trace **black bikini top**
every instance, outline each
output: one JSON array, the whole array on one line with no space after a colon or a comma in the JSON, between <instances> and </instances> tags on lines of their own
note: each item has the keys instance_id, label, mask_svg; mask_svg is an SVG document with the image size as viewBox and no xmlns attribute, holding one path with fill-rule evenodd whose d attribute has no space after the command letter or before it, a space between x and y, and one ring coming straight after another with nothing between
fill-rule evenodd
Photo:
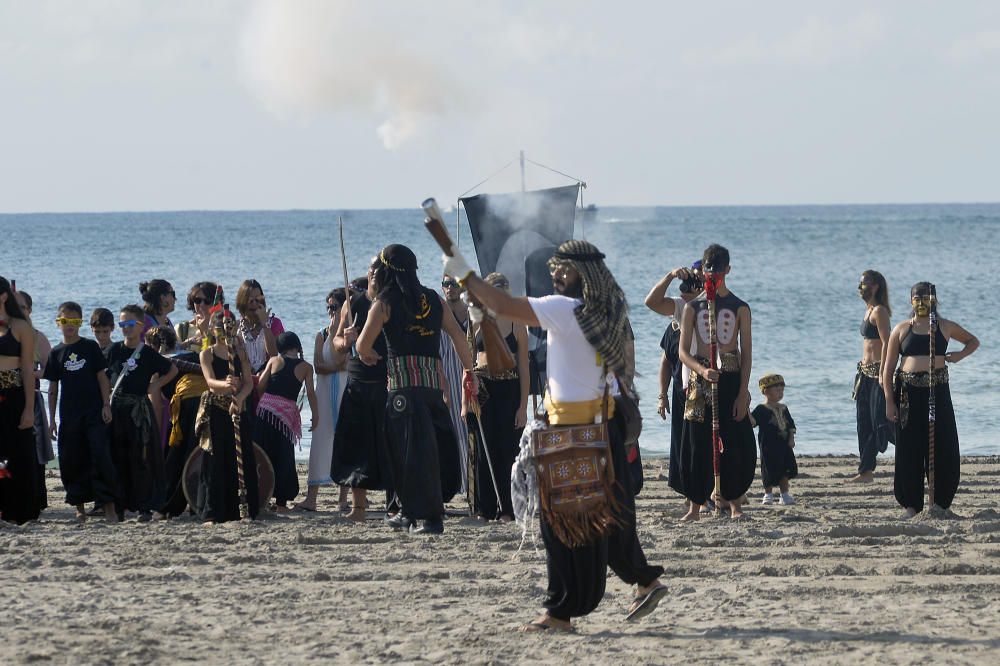
<instances>
[{"instance_id":1,"label":"black bikini top","mask_svg":"<svg viewBox=\"0 0 1000 666\"><path fill-rule=\"evenodd\" d=\"M0 356L20 357L22 348L21 349L21 344L14 336L12 328L8 328L7 332L2 336L0 336Z\"/></svg>"},{"instance_id":2,"label":"black bikini top","mask_svg":"<svg viewBox=\"0 0 1000 666\"><path fill-rule=\"evenodd\" d=\"M862 337L867 340L875 340L880 338L877 325L869 320L867 314L861 323L860 332Z\"/></svg>"},{"instance_id":3,"label":"black bikini top","mask_svg":"<svg viewBox=\"0 0 1000 666\"><path fill-rule=\"evenodd\" d=\"M930 352L929 347L929 334L915 334L911 326L901 341L900 346L900 355L904 357L917 356L929 356ZM935 354L942 357L947 351L948 342L939 326L935 333Z\"/></svg>"}]
</instances>

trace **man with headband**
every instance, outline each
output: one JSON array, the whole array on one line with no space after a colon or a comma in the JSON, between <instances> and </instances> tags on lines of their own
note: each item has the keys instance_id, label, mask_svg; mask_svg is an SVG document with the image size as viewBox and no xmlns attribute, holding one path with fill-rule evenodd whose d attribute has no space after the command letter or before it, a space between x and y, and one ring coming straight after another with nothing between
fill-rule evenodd
<instances>
[{"instance_id":1,"label":"man with headband","mask_svg":"<svg viewBox=\"0 0 1000 666\"><path fill-rule=\"evenodd\" d=\"M555 294L539 298L514 297L480 279L454 247L451 257L445 257L445 271L456 278L488 309L505 318L547 330L548 356L548 380L545 403L550 425L593 424L602 414L606 378L604 368L622 377L632 373L626 354L629 330L626 297L603 261L605 256L591 243L573 239L561 244L549 263ZM636 534L634 496L624 448L624 424L619 416L607 422L616 482L615 500L622 508L615 514L618 521L608 533L587 545L570 548L557 537L544 511L541 517L541 529L547 557L548 583L544 612L521 630L534 632L553 629L572 631L571 618L587 615L597 607L605 592L608 565L624 582L638 586L626 619L638 619L650 613L668 592L658 579L664 569L648 564Z\"/></svg>"}]
</instances>

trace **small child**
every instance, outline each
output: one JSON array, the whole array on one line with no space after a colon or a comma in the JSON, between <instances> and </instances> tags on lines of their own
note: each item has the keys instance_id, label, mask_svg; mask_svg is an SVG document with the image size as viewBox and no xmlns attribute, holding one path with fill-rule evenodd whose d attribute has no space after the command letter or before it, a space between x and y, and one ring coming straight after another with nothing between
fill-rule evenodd
<instances>
[{"instance_id":1,"label":"small child","mask_svg":"<svg viewBox=\"0 0 1000 666\"><path fill-rule=\"evenodd\" d=\"M112 343L104 352L112 385L111 407L112 419L110 430L111 451L121 483L122 493L117 506L119 519L123 518L126 510L139 512L139 522L152 520L152 512L163 506L165 490L164 463L158 427L154 419L153 410L148 393L159 394L161 385L171 380L177 373L176 366L143 342L144 311L137 305L126 305L121 309L119 325L124 335L124 341ZM155 374L157 379L151 382Z\"/></svg>"},{"instance_id":2,"label":"small child","mask_svg":"<svg viewBox=\"0 0 1000 666\"><path fill-rule=\"evenodd\" d=\"M76 507L78 520L85 521L84 502L95 500L109 521L117 521L114 504L118 491L118 479L109 447L106 426L111 420L109 397L110 387L105 370L106 360L96 342L78 336L83 323L81 306L68 300L59 306L56 322L62 332L63 342L51 350L45 367L44 378L49 381L49 420L52 438L59 441L58 454L60 475L66 492L66 502ZM57 429L55 415L59 403L59 424Z\"/></svg>"},{"instance_id":3,"label":"small child","mask_svg":"<svg viewBox=\"0 0 1000 666\"><path fill-rule=\"evenodd\" d=\"M95 339L102 352L112 344L112 334L115 327L115 320L112 312L106 308L95 308L90 317L90 326Z\"/></svg>"},{"instance_id":4,"label":"small child","mask_svg":"<svg viewBox=\"0 0 1000 666\"><path fill-rule=\"evenodd\" d=\"M282 332L276 341L279 355L269 359L262 372L258 386L261 396L257 409L255 439L271 460L275 475L275 500L278 513L288 512L287 503L298 495L299 485L294 456L294 445L302 436L301 420L297 399L304 383L312 414L318 414L313 382L313 367L303 359L303 350L298 336L291 332Z\"/></svg>"},{"instance_id":5,"label":"small child","mask_svg":"<svg viewBox=\"0 0 1000 666\"><path fill-rule=\"evenodd\" d=\"M759 379L759 387L765 397L765 402L754 409L751 415L752 426L759 428L758 438L761 455L761 476L765 491L761 504L772 504L776 501L773 491L774 485L779 487L781 505L792 505L796 503L789 491L789 480L797 477L797 465L793 450L795 445L795 423L785 405L779 401L783 399L785 385L783 377L777 374L768 374Z\"/></svg>"}]
</instances>

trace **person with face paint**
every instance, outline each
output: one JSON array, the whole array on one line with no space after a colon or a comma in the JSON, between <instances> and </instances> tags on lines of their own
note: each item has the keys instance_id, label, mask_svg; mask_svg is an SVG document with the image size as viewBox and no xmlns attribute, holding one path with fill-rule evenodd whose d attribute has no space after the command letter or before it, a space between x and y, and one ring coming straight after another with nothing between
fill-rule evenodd
<instances>
[{"instance_id":1,"label":"person with face paint","mask_svg":"<svg viewBox=\"0 0 1000 666\"><path fill-rule=\"evenodd\" d=\"M708 500L713 488L713 413L709 398L712 383L718 384L718 418L723 448L720 458L721 497L712 497L719 509L729 508L731 517L742 518L741 500L752 483L756 472L756 444L751 424L747 416L750 398L748 386L752 364L751 313L748 305L727 288L726 277L730 271L730 258L728 249L713 243L703 253L702 266L706 280L715 280L716 332L719 370L710 369L709 357L711 348L709 301L705 293L688 303L683 313L678 356L689 372L680 450L679 484L691 504L687 513L681 520L685 522L698 520L700 509Z\"/></svg>"},{"instance_id":2,"label":"person with face paint","mask_svg":"<svg viewBox=\"0 0 1000 666\"><path fill-rule=\"evenodd\" d=\"M254 389L254 383L246 353L237 332L234 336L233 350L236 357L231 359L225 336L226 317L227 310L214 312L211 319L211 346L200 353L200 360L205 380L209 388L201 397L196 422L195 434L204 454L199 481L200 518L207 525L242 519L240 513L240 468L238 464L234 415L239 415L243 484L249 520L257 518L260 504L256 458L252 440L253 414L247 410L247 400Z\"/></svg>"},{"instance_id":3,"label":"person with face paint","mask_svg":"<svg viewBox=\"0 0 1000 666\"><path fill-rule=\"evenodd\" d=\"M111 403L112 419L109 430L111 451L120 482L121 494L116 503L119 519L123 519L126 511L139 512L138 522L148 522L166 501L166 484L163 454L159 432L149 394L160 395L162 385L171 381L177 373L177 368L157 351L144 343L143 326L143 309L130 303L121 309L119 327L123 331L124 340L112 344L104 353L108 366L108 374L112 387Z\"/></svg>"},{"instance_id":4,"label":"person with face paint","mask_svg":"<svg viewBox=\"0 0 1000 666\"><path fill-rule=\"evenodd\" d=\"M950 390L947 364L958 363L979 348L979 340L956 322L938 317L938 303L935 285L920 281L911 288L912 316L894 328L889 338L881 379L886 405L886 418L895 425L896 451L894 482L894 496L905 511L904 518L911 518L924 509L924 480L929 463L930 386L934 386L934 500L938 508L947 510L951 506L960 478L960 453L958 436ZM932 311L937 319L934 334L934 364L932 369L930 359L931 348L930 327ZM954 340L963 344L962 350L948 351L949 341Z\"/></svg>"},{"instance_id":5,"label":"person with face paint","mask_svg":"<svg viewBox=\"0 0 1000 666\"><path fill-rule=\"evenodd\" d=\"M885 419L885 401L882 387L880 383L881 367L891 329L890 322L891 313L887 283L882 274L874 270L866 270L861 276L857 291L867 307L861 326L863 342L862 358L858 365L854 389L860 462L857 474L849 482L862 483L873 483L877 453L885 453L889 442L894 440L893 426Z\"/></svg>"},{"instance_id":6,"label":"person with face paint","mask_svg":"<svg viewBox=\"0 0 1000 666\"><path fill-rule=\"evenodd\" d=\"M110 383L105 372L107 361L97 343L79 336L79 330L83 323L81 305L68 300L59 306L56 322L62 333L63 341L50 352L44 375L49 382L49 419L51 436L58 441L58 455L60 476L66 493L66 503L76 507L78 520L85 520L84 503L94 500L108 521L118 522L115 503L120 493L117 473L111 453L107 427L112 417L110 406ZM57 403L59 408L58 428L56 417Z\"/></svg>"},{"instance_id":7,"label":"person with face paint","mask_svg":"<svg viewBox=\"0 0 1000 666\"><path fill-rule=\"evenodd\" d=\"M400 512L386 522L393 528L405 528L420 534L443 533L444 504L460 490L462 470L459 463L458 444L448 408L444 403L439 338L443 331L451 337L465 369L471 373L473 362L463 332L453 317L444 317L444 303L436 292L421 285L417 277L417 261L412 251L404 245L392 244L380 251L370 278L376 297L357 343L357 351L364 363L375 366L382 358L374 349L375 340L384 332L387 354L388 397L385 412L385 433L391 459L394 488L401 506Z\"/></svg>"},{"instance_id":8,"label":"person with face paint","mask_svg":"<svg viewBox=\"0 0 1000 666\"><path fill-rule=\"evenodd\" d=\"M671 430L668 466L668 486L683 495L683 491L679 481L679 454L683 423L684 394L688 378L678 354L682 316L685 305L699 295L704 287L701 272L702 260L691 263L691 268L677 268L670 272L651 289L645 300L646 306L659 314L672 318L663 335L660 344L662 351L659 373L660 394L658 399L657 412L665 420L668 412L671 418ZM679 289L680 297L667 297L667 290L672 281L678 278L682 280Z\"/></svg>"},{"instance_id":9,"label":"person with face paint","mask_svg":"<svg viewBox=\"0 0 1000 666\"><path fill-rule=\"evenodd\" d=\"M33 327L18 303L10 282L0 276L0 466L0 520L21 524L38 518L41 502L38 496L38 467L33 429L35 420L34 401L35 337Z\"/></svg>"},{"instance_id":10,"label":"person with face paint","mask_svg":"<svg viewBox=\"0 0 1000 666\"><path fill-rule=\"evenodd\" d=\"M348 519L360 522L366 519L367 492L371 490L392 490L392 463L385 437L386 408L388 396L386 358L388 354L385 336L377 335L372 343L373 363L365 363L355 348L359 333L366 327L372 304L377 299L373 276L380 262L376 256L369 267L365 289L351 294L349 303L344 305L335 334L333 346L337 352L347 357L347 380L335 422L332 457L329 473L335 483L351 488L352 504Z\"/></svg>"},{"instance_id":11,"label":"person with face paint","mask_svg":"<svg viewBox=\"0 0 1000 666\"><path fill-rule=\"evenodd\" d=\"M573 631L571 619L592 613L604 596L609 565L617 576L637 590L625 619L637 620L653 611L668 591L659 581L663 567L648 565L636 532L634 492L625 449L625 425L612 400L604 401L606 385L611 393L618 393L618 381L608 381L605 368L616 376L631 375L626 352L629 327L625 295L604 262L604 255L592 243L575 239L561 244L549 263L555 294L539 298L514 297L479 278L454 246L445 258L445 271L458 278L475 298L499 316L529 326L543 327L547 332L548 355L547 362L548 384L544 403L550 425L590 425L608 413L608 434L615 482L612 509L615 520L591 539L585 545L570 547L559 538L546 511L540 512L541 533L546 552L548 586L544 612L520 631L539 632L550 630Z\"/></svg>"}]
</instances>

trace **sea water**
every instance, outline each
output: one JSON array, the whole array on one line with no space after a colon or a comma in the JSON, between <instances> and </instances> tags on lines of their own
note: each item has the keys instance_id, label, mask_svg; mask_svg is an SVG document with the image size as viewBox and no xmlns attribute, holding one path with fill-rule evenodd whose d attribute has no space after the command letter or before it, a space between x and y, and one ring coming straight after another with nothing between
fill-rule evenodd
<instances>
[{"instance_id":1,"label":"sea water","mask_svg":"<svg viewBox=\"0 0 1000 666\"><path fill-rule=\"evenodd\" d=\"M1000 247L1000 204L935 204L919 205L601 208L594 219L577 223L576 235L598 244L628 298L636 341L637 380L644 420L642 448L663 453L669 446L669 426L656 413L659 342L668 320L643 306L644 295L669 270L692 263L710 242L723 243L732 253L728 287L751 306L753 357L751 396L758 403L757 379L768 371L783 374L787 384L784 400L797 422L797 452L811 454L856 454L855 405L850 396L861 348L859 327L866 308L855 292L861 271L872 267L888 279L894 324L909 316L909 287L920 280L936 283L942 317L955 320L981 340L979 352L951 367L951 386L963 453L999 454L1000 397L994 379L1000 364L997 330L1000 308L994 264ZM264 286L267 302L288 330L298 332L310 361L316 334L326 323L325 296L343 283L337 219L343 217L349 276L363 276L372 256L387 243L405 243L417 254L422 282L440 289L441 255L423 225L419 208L408 210L165 212L0 215L5 250L0 272L34 297L34 323L55 345L60 339L54 320L59 302L73 299L83 306L85 319L95 307L117 308L140 300L138 283L155 277L169 280L178 294L178 309L169 316L176 323L191 316L184 311L186 290L198 280L221 281L231 302L242 279L254 278ZM473 264L471 238L463 219L460 244ZM306 432L298 458L307 460L310 441ZM302 422L311 420L306 404Z\"/></svg>"}]
</instances>

